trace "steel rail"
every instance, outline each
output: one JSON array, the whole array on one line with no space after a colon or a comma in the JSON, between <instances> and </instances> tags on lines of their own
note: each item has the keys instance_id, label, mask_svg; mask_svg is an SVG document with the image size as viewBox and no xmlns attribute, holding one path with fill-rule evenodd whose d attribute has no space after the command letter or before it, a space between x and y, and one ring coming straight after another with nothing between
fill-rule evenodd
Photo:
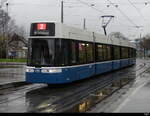
<instances>
[{"instance_id":1,"label":"steel rail","mask_svg":"<svg viewBox=\"0 0 150 116\"><path fill-rule=\"evenodd\" d=\"M79 103L79 101L80 103L82 99L87 99L85 98L89 97L89 95L96 91L104 88L108 86L119 79L120 79L119 77L115 79L112 79L110 76L110 79L108 79L109 77L106 78L105 76L105 79L101 80L100 81L93 84L88 87L76 92L77 93L74 93L68 96L66 96L52 103L48 107L40 109L37 110L37 112L44 110L47 110L45 109L50 108L54 110L53 112L62 112L62 108L64 108L68 106L69 107L74 104L75 105ZM137 69L136 71L140 71L139 70L144 68L147 65L143 65L143 66ZM131 72L125 72L121 74L121 75L125 75L123 74L128 75L129 73L133 73ZM145 72L145 70L149 69L148 68L146 69L139 74L141 74ZM59 105L54 105L56 104L61 104ZM69 103L67 102L68 100L69 102ZM118 75L120 76L120 74Z\"/></svg>"}]
</instances>

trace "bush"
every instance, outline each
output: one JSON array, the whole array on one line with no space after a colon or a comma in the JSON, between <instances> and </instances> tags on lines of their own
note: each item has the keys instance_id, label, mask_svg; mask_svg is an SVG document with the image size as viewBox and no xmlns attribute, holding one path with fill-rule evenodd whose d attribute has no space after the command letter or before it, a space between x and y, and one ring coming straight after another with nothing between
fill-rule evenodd
<instances>
[{"instance_id":1,"label":"bush","mask_svg":"<svg viewBox=\"0 0 150 116\"><path fill-rule=\"evenodd\" d=\"M0 59L0 62L23 62L21 63L27 62L27 59Z\"/></svg>"}]
</instances>

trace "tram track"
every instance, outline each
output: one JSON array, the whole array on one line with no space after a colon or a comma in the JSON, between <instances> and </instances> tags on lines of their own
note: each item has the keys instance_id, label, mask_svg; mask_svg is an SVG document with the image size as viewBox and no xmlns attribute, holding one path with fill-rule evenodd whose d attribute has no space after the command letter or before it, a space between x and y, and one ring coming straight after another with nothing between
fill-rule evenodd
<instances>
[{"instance_id":1,"label":"tram track","mask_svg":"<svg viewBox=\"0 0 150 116\"><path fill-rule=\"evenodd\" d=\"M106 87L111 86L113 81L115 82L117 79L116 80L110 79L110 80L106 78L104 79L106 80L100 80L99 82L95 83L84 89L76 92L77 93L74 93L68 96L66 96L63 98L62 98L59 100L52 103L50 103L52 104L46 107L47 108L38 109L38 113L39 111L41 112L45 111L47 109L53 109L52 112L62 112L66 110L67 108L65 107L75 106L75 105L80 103L83 100L81 99L85 99L88 98L90 94L94 93L95 91L100 90ZM136 71L138 71L146 66L144 64L143 66L137 69ZM125 72L120 75L121 76L125 74L128 75L130 74ZM114 91L112 92L115 92L119 89L121 88L119 88ZM139 73L141 74L145 72L146 71ZM125 84L125 85L129 83L129 82ZM69 103L67 102L68 100L69 102ZM99 86L100 85L102 86ZM58 105L59 104L61 105Z\"/></svg>"},{"instance_id":2,"label":"tram track","mask_svg":"<svg viewBox=\"0 0 150 116\"><path fill-rule=\"evenodd\" d=\"M137 71L143 68L146 64L147 63L141 63L143 64L140 64L136 67L140 67L139 68L135 70ZM141 65L142 65L142 66L141 67Z\"/></svg>"},{"instance_id":3,"label":"tram track","mask_svg":"<svg viewBox=\"0 0 150 116\"><path fill-rule=\"evenodd\" d=\"M135 75L137 75L135 80L131 82L128 83L130 84L127 84L120 89L109 97L108 99L104 100L87 111L88 113L97 112L97 113L102 112L116 112L116 108L117 110L123 102L128 99L129 99L128 97L132 95L130 94L133 94L137 89L138 88L142 86L146 83L149 82L149 78L147 77L149 77L150 67L150 61L149 64L144 68L147 70L140 70L140 72Z\"/></svg>"},{"instance_id":4,"label":"tram track","mask_svg":"<svg viewBox=\"0 0 150 116\"><path fill-rule=\"evenodd\" d=\"M77 92L72 94L68 96L64 96L66 97L60 99L60 100L53 102L52 105L51 105L47 107L52 107L52 109L55 109L54 113L55 112L62 112L58 110L62 110L62 108L69 106L73 104L78 103L77 101L79 101L84 98L90 94L91 94L91 91L98 89L99 89L98 86L96 86L90 85L89 87L82 90L78 91ZM107 86L108 82L108 79L104 79L106 80L101 80L100 82L96 83L96 85L100 84L104 84L100 87L104 86L103 87ZM56 107L54 107L52 106L56 106L54 104L62 104ZM112 82L110 81L109 81L110 83ZM42 108L41 111L43 110ZM84 91L84 95L83 93ZM73 99L72 97L73 95ZM74 100L75 98L75 102ZM70 102L67 102L68 101Z\"/></svg>"},{"instance_id":5,"label":"tram track","mask_svg":"<svg viewBox=\"0 0 150 116\"><path fill-rule=\"evenodd\" d=\"M0 93L1 91L0 98L0 104L1 104L13 101L14 100L24 97L25 97L25 94L29 91L43 87L47 86L45 85L41 85L37 84L39 85L35 84L29 84L31 85L26 85L21 87L15 88L10 91L11 90L7 91L8 90L3 91L3 94L1 89ZM9 97L10 95L13 96L13 93L15 96L17 92L17 96L15 97L10 98L12 97ZM7 99L9 98L9 100ZM2 97L3 96L5 97Z\"/></svg>"},{"instance_id":6,"label":"tram track","mask_svg":"<svg viewBox=\"0 0 150 116\"><path fill-rule=\"evenodd\" d=\"M101 90L106 87L111 86L113 81L115 82L118 79L114 80L110 80L106 79L107 80L100 80L100 82L95 83L89 87L80 91L77 92L79 93L75 93L69 96L63 98L58 101L57 101L53 103L49 106L46 108L45 108L44 112L47 109L51 108L53 112L63 112L67 110L67 107L74 106L80 103L82 103L80 102L84 99L86 99L90 96L89 95L94 93L95 91L100 90ZM108 95L109 96L104 97L104 99L108 97L112 94L117 91L124 86L130 82L128 82L118 88ZM138 71L142 69L146 66L145 62L144 65L137 69L136 71ZM138 74L137 76L138 76L145 72L148 68ZM58 106L57 105L53 105L55 104L62 104ZM129 75L129 73L126 73L126 75ZM67 99L69 102L69 103L65 100ZM121 73L123 74L119 76L121 76L125 73ZM73 99L72 97L73 95ZM102 86L99 86L100 85Z\"/></svg>"}]
</instances>

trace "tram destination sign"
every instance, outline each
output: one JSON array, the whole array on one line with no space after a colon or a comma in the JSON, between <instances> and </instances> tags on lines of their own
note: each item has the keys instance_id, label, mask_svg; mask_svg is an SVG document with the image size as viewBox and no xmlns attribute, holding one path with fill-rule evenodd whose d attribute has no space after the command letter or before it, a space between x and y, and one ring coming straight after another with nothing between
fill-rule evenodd
<instances>
[{"instance_id":1,"label":"tram destination sign","mask_svg":"<svg viewBox=\"0 0 150 116\"><path fill-rule=\"evenodd\" d=\"M32 23L31 26L30 32L30 36L55 36L55 24L53 23L44 23L40 22L42 23Z\"/></svg>"}]
</instances>

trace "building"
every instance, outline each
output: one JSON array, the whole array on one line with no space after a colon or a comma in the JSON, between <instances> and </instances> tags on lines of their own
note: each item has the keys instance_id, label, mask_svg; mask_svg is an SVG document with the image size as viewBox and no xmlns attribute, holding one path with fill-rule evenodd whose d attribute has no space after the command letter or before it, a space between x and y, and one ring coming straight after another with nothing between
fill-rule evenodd
<instances>
[{"instance_id":1,"label":"building","mask_svg":"<svg viewBox=\"0 0 150 116\"><path fill-rule=\"evenodd\" d=\"M27 40L23 37L16 34L15 33L9 41L8 44L8 54L9 58L26 58L27 56Z\"/></svg>"}]
</instances>

